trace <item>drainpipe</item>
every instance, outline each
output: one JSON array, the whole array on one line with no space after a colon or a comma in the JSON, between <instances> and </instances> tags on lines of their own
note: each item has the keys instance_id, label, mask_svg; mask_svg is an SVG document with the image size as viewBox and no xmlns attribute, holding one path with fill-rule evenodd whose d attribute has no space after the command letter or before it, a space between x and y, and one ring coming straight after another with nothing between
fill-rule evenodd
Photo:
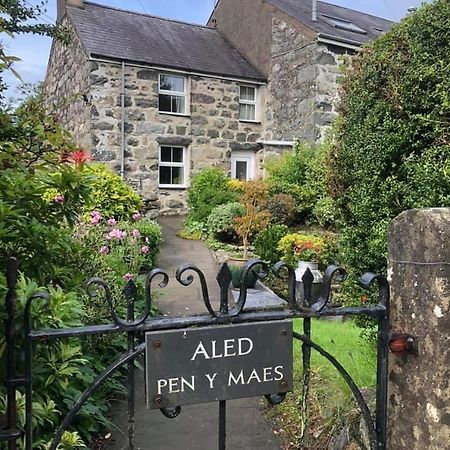
<instances>
[{"instance_id":1,"label":"drainpipe","mask_svg":"<svg viewBox=\"0 0 450 450\"><path fill-rule=\"evenodd\" d=\"M120 175L122 179L124 179L125 173L125 62L122 61L121 70L121 91L120 93L121 105L121 155L120 160L121 158L121 164Z\"/></svg>"},{"instance_id":2,"label":"drainpipe","mask_svg":"<svg viewBox=\"0 0 450 450\"><path fill-rule=\"evenodd\" d=\"M317 20L317 0L312 0L312 18L313 22L316 22Z\"/></svg>"}]
</instances>

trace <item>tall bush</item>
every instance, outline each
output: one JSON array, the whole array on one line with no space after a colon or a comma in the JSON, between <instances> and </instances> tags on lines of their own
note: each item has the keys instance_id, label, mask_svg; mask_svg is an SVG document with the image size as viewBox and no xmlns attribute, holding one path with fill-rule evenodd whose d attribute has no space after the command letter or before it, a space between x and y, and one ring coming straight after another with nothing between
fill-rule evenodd
<instances>
[{"instance_id":1,"label":"tall bush","mask_svg":"<svg viewBox=\"0 0 450 450\"><path fill-rule=\"evenodd\" d=\"M279 262L283 254L278 248L279 241L289 233L289 228L285 225L270 225L270 226L260 231L257 235L253 243L255 249L255 253L262 259L271 263Z\"/></svg>"},{"instance_id":2,"label":"tall bush","mask_svg":"<svg viewBox=\"0 0 450 450\"><path fill-rule=\"evenodd\" d=\"M70 138L53 119L46 114L39 99L31 99L13 113L0 113L0 271L4 272L7 259L11 256L18 257L21 270L36 281L43 284L53 282L64 283L73 276L68 266L76 252L71 237L71 229L90 197L90 177L75 167L73 163L61 161L61 152L73 152L75 148Z\"/></svg>"},{"instance_id":3,"label":"tall bush","mask_svg":"<svg viewBox=\"0 0 450 450\"><path fill-rule=\"evenodd\" d=\"M332 202L327 193L327 169L326 160L328 156L329 147L328 144L316 145L308 145L300 143L296 143L291 152L287 152L280 157L269 161L265 164L268 175L267 180L272 194L287 194L292 196L295 200L297 207L298 218L301 222L312 223L324 222L320 217L316 217L317 205L325 201ZM326 225L330 224L328 219ZM334 218L330 221L334 223Z\"/></svg>"},{"instance_id":4,"label":"tall bush","mask_svg":"<svg viewBox=\"0 0 450 450\"><path fill-rule=\"evenodd\" d=\"M238 200L238 193L228 184L229 179L221 169L215 168L206 168L196 174L192 178L190 187L188 191L187 202L190 209L189 215L192 220L203 222L207 219L214 207L220 205Z\"/></svg>"},{"instance_id":5,"label":"tall bush","mask_svg":"<svg viewBox=\"0 0 450 450\"><path fill-rule=\"evenodd\" d=\"M365 271L386 272L387 228L391 220L403 211L412 208L450 206L450 75L450 1L437 0L420 9L392 28L390 32L368 46L352 59L345 73L341 88L340 118L336 128L336 140L330 160L331 173L329 186L343 218L341 246L344 261L356 274Z\"/></svg>"},{"instance_id":6,"label":"tall bush","mask_svg":"<svg viewBox=\"0 0 450 450\"><path fill-rule=\"evenodd\" d=\"M207 223L208 234L214 238L226 242L234 242L236 239L236 233L234 229L235 222L235 218L240 217L245 213L245 208L240 202L232 202L222 205L216 206L212 211L208 218Z\"/></svg>"},{"instance_id":7,"label":"tall bush","mask_svg":"<svg viewBox=\"0 0 450 450\"><path fill-rule=\"evenodd\" d=\"M105 217L113 217L117 219L128 218L135 212L140 211L142 207L142 199L128 184L124 183L121 177L115 172L104 164L95 162L90 164L84 165L84 173L91 176L91 182L90 184L92 191L89 201L86 205L85 212L89 213L94 210L98 211Z\"/></svg>"}]
</instances>

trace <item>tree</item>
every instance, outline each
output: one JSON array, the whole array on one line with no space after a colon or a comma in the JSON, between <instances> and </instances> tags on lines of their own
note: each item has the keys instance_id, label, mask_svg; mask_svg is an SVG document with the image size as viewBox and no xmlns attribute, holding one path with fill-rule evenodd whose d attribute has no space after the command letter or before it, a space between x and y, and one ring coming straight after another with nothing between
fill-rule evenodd
<instances>
[{"instance_id":1,"label":"tree","mask_svg":"<svg viewBox=\"0 0 450 450\"><path fill-rule=\"evenodd\" d=\"M424 6L397 25L388 33L366 47L352 59L344 75L341 87L340 117L336 127L336 140L330 160L331 173L329 186L343 216L341 245L344 262L355 274L370 270L378 272L386 272L387 231L390 221L403 211L411 208L450 207L450 0L436 0L434 3Z\"/></svg>"},{"instance_id":2,"label":"tree","mask_svg":"<svg viewBox=\"0 0 450 450\"><path fill-rule=\"evenodd\" d=\"M24 0L2 0L0 4L0 33L3 38L7 37L13 37L18 34L27 33L43 35L65 39L65 35L64 30L57 26L39 22L41 15L45 13L45 8L46 2L44 1L36 6L32 6ZM3 80L2 74L6 70L10 70L20 79L20 75L12 68L13 64L19 60L16 56L6 55L3 43L0 40L0 103L4 100L4 93L7 87ZM38 21L38 23L30 23L29 20Z\"/></svg>"},{"instance_id":3,"label":"tree","mask_svg":"<svg viewBox=\"0 0 450 450\"><path fill-rule=\"evenodd\" d=\"M244 249L242 257L247 258L248 252L248 248L250 244L250 237L264 228L269 224L270 217L270 213L262 208L262 206L267 197L268 191L268 186L262 181L251 180L244 183L241 201L244 207L245 211L243 216L235 218L235 222L234 229L242 241Z\"/></svg>"}]
</instances>

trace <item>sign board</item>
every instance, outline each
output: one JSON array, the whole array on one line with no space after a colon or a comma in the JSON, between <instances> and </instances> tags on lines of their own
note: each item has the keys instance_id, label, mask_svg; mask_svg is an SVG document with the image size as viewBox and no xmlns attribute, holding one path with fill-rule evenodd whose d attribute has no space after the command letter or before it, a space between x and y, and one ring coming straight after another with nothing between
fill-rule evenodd
<instances>
[{"instance_id":1,"label":"sign board","mask_svg":"<svg viewBox=\"0 0 450 450\"><path fill-rule=\"evenodd\" d=\"M275 321L249 324L225 325L146 333L146 378L147 404L149 409L156 409L186 405L288 392L293 389L293 354L292 321Z\"/></svg>"}]
</instances>

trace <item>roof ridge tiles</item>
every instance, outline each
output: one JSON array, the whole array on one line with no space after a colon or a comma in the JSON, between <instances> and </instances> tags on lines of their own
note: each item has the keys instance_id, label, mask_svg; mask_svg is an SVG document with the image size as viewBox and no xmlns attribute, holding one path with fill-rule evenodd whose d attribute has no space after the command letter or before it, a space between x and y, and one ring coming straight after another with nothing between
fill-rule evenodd
<instances>
[{"instance_id":1,"label":"roof ridge tiles","mask_svg":"<svg viewBox=\"0 0 450 450\"><path fill-rule=\"evenodd\" d=\"M144 12L139 12L111 6L98 3L90 1L84 1L85 4L101 8L122 12L136 15L146 17L157 19L189 26L197 27L208 30L212 31L217 32L217 30L208 26L200 24L183 21L160 16Z\"/></svg>"}]
</instances>

